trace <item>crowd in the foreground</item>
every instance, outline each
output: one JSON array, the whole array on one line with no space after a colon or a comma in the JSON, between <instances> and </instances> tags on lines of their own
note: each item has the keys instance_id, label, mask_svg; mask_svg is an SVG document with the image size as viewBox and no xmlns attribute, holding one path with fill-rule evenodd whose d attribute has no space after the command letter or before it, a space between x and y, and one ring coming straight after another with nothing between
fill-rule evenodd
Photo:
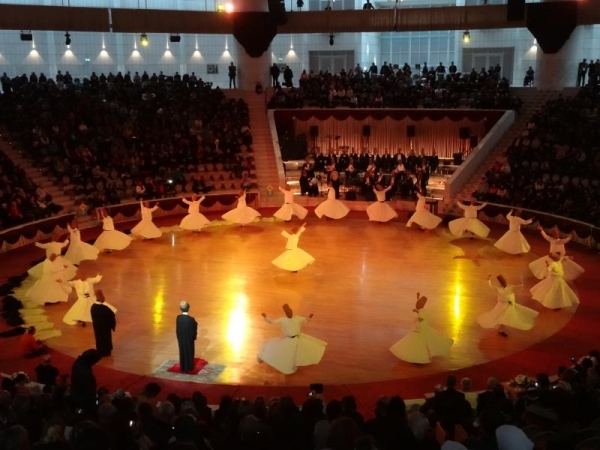
<instances>
[{"instance_id":1,"label":"crowd in the foreground","mask_svg":"<svg viewBox=\"0 0 600 450\"><path fill-rule=\"evenodd\" d=\"M546 212L580 220L598 226L600 222L600 140L600 87L587 85L573 98L560 97L547 103L530 121L520 137L516 139L503 155L485 175L474 195L480 200L502 203Z\"/></svg>"},{"instance_id":2,"label":"crowd in the foreground","mask_svg":"<svg viewBox=\"0 0 600 450\"><path fill-rule=\"evenodd\" d=\"M600 374L599 353L594 351L569 367L559 367L556 378L541 373L534 379L518 375L512 384L504 385L490 377L486 391L472 393L470 380L466 378L459 382L452 376L448 376L445 387L437 386L434 394L408 409L401 396L379 397L373 404L373 413L364 418L352 396L336 399L314 392L300 405L289 397L247 399L224 396L215 412L208 406L206 397L198 390L181 397L174 394L164 395L159 384L152 382L134 397L122 390L111 393L96 384L92 366L101 358L89 349L73 363L70 386L66 385L67 376L58 376L68 368L55 368L47 354L36 370L40 385L30 382L28 376L22 373L3 379L0 394L0 448L7 450L43 449L62 450L281 450L397 450L461 449L478 450L573 450L595 449L600 439Z\"/></svg>"},{"instance_id":3,"label":"crowd in the foreground","mask_svg":"<svg viewBox=\"0 0 600 450\"><path fill-rule=\"evenodd\" d=\"M452 62L448 69L441 63L436 67L425 64L414 69L407 64L399 69L386 63L379 70L373 65L367 72L358 66L349 72L342 70L338 75L327 72L303 71L297 88L286 82L283 87L277 83L275 92L269 103L270 108L335 107L339 106L365 108L391 107L396 108L472 108L495 109L519 109L521 101L510 93L508 79L501 77L501 68L498 66L478 71L474 69L469 73L460 73Z\"/></svg>"},{"instance_id":4,"label":"crowd in the foreground","mask_svg":"<svg viewBox=\"0 0 600 450\"><path fill-rule=\"evenodd\" d=\"M251 153L252 137L249 127L248 107L242 99L228 99L223 92L193 75L175 76L139 74L91 75L89 79L78 80L59 72L55 80L34 74L11 79L5 74L2 78L3 93L0 97L0 123L10 130L11 140L18 142L25 155L46 174L60 184L70 188L74 197L83 196L85 202L92 207L119 203L122 199L131 197L158 198L180 192L205 192L212 189L231 189L231 184L239 184L244 174L248 177L254 168Z\"/></svg>"}]
</instances>

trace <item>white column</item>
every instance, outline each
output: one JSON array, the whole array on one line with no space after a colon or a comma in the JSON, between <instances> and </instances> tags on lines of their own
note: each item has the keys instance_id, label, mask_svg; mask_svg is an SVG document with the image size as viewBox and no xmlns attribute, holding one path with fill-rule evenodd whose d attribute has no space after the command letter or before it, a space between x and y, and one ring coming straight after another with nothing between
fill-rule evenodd
<instances>
[{"instance_id":1,"label":"white column","mask_svg":"<svg viewBox=\"0 0 600 450\"><path fill-rule=\"evenodd\" d=\"M233 62L237 68L237 88L245 90L254 90L256 84L259 80L265 89L270 86L270 75L269 68L271 64L271 45L259 58L254 58L249 56L242 45L235 39L238 61ZM265 0L236 0L234 3L234 9L239 12L248 11L255 11L264 12L268 11L268 2Z\"/></svg>"},{"instance_id":2,"label":"white column","mask_svg":"<svg viewBox=\"0 0 600 450\"><path fill-rule=\"evenodd\" d=\"M560 90L564 87L572 87L576 86L577 68L578 63L584 55L582 57L584 30L585 27L579 26L572 33L568 40L556 54L544 54L541 48L538 49L536 61L535 85L538 89L549 90Z\"/></svg>"}]
</instances>

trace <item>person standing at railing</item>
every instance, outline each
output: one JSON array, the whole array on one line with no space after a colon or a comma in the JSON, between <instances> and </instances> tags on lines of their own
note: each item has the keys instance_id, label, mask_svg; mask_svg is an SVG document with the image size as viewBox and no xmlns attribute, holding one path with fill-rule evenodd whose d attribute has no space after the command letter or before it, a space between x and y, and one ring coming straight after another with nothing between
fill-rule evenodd
<instances>
[{"instance_id":1,"label":"person standing at railing","mask_svg":"<svg viewBox=\"0 0 600 450\"><path fill-rule=\"evenodd\" d=\"M231 89L233 84L233 89L237 88L236 87L236 83L237 69L233 62L231 62L229 67L228 67L229 87Z\"/></svg>"}]
</instances>

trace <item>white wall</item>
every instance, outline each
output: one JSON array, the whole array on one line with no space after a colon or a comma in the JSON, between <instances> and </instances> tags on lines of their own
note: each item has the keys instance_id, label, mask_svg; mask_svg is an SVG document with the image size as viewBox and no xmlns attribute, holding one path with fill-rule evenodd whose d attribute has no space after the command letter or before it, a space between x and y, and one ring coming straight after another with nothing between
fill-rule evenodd
<instances>
[{"instance_id":1,"label":"white wall","mask_svg":"<svg viewBox=\"0 0 600 450\"><path fill-rule=\"evenodd\" d=\"M33 42L20 42L19 31L0 31L0 72L6 72L11 76L43 72L50 77L55 77L57 70L70 72L73 77L88 77L93 70L96 74L121 71L142 72L146 70L150 75L161 70L166 74L196 72L197 76L218 86L224 87L228 85L227 68L231 61L237 61L237 47L235 39L230 35L181 35L181 43L169 43L169 34L148 34L148 46L142 46L138 34L122 33L70 33L72 42L69 49L65 45L64 32L33 32ZM207 74L207 67L210 63L218 65L218 74Z\"/></svg>"},{"instance_id":2,"label":"white wall","mask_svg":"<svg viewBox=\"0 0 600 450\"><path fill-rule=\"evenodd\" d=\"M68 50L65 45L64 31L56 32L33 31L34 42L21 42L18 31L4 31L0 32L0 72L6 72L11 76L43 72L48 76L55 77L57 70L68 71L75 77L88 77L92 72L147 71L150 75L161 70L167 74L196 72L198 76L221 87L228 86L226 66L231 62L238 63L237 51L239 46L232 35L181 35L181 43L169 43L167 34L148 34L149 45L143 48L139 41L139 35L128 33L71 33L72 44ZM296 83L303 69L309 70L308 51L354 50L355 62L368 67L374 60L380 67L384 60L402 65L404 61L396 61L382 54L382 35L378 33L343 33L334 35L334 46L329 46L329 34L317 34L277 35L271 45L271 62L291 65ZM536 55L541 51L534 43L534 38L526 28L498 30L471 30L471 43L462 44L462 31L451 32L454 36L454 60L459 69L462 64L462 47L475 48L514 47L513 83L519 86L529 65L536 68ZM576 63L583 58L600 58L600 25L579 27L571 38L577 40L567 70L573 72L571 86L576 82ZM207 74L208 64L218 64L219 74ZM187 6L187 0L178 0L178 6ZM414 39L423 40L423 35L414 33ZM428 64L439 62L428 56ZM113 0L117 4L125 1Z\"/></svg>"},{"instance_id":3,"label":"white wall","mask_svg":"<svg viewBox=\"0 0 600 450\"><path fill-rule=\"evenodd\" d=\"M471 39L470 43L466 44L462 43L462 33L460 33L459 45L463 48L480 48L485 49L496 48L514 47L514 61L512 81L514 86L518 86L522 85L522 81L529 66L536 67L536 56L539 49L534 43L534 36L525 28L518 28L514 29L482 30L470 30ZM480 67L475 69L479 71Z\"/></svg>"},{"instance_id":4,"label":"white wall","mask_svg":"<svg viewBox=\"0 0 600 450\"><path fill-rule=\"evenodd\" d=\"M286 34L277 35L271 45L271 54L272 62L279 64L288 64L294 73L294 85L297 85L300 74L305 69L308 73L312 68L308 67L309 61L309 51L318 51L325 52L335 50L355 50L355 62L362 62L359 58L362 40L362 35L370 33L345 33L334 35L334 45L329 45L329 34L298 34L294 35ZM352 69L347 67L346 70ZM376 51L379 53L378 47Z\"/></svg>"}]
</instances>

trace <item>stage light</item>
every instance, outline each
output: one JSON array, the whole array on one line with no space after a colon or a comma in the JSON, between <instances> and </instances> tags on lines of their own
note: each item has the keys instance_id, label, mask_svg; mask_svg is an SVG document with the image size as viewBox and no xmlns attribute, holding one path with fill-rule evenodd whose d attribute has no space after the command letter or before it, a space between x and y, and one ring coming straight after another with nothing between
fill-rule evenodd
<instances>
[{"instance_id":1,"label":"stage light","mask_svg":"<svg viewBox=\"0 0 600 450\"><path fill-rule=\"evenodd\" d=\"M234 12L233 11L233 4L230 3L225 5L225 12L230 13Z\"/></svg>"},{"instance_id":2,"label":"stage light","mask_svg":"<svg viewBox=\"0 0 600 450\"><path fill-rule=\"evenodd\" d=\"M147 35L145 34L147 33L142 33L140 36L140 42L142 46L147 46L149 44Z\"/></svg>"},{"instance_id":3,"label":"stage light","mask_svg":"<svg viewBox=\"0 0 600 450\"><path fill-rule=\"evenodd\" d=\"M471 33L467 30L468 31L464 31L462 41L463 39L463 43L467 44L469 43L471 39L470 34Z\"/></svg>"},{"instance_id":4,"label":"stage light","mask_svg":"<svg viewBox=\"0 0 600 450\"><path fill-rule=\"evenodd\" d=\"M334 45L334 36L335 35L331 34L329 36L329 45L332 46Z\"/></svg>"},{"instance_id":5,"label":"stage light","mask_svg":"<svg viewBox=\"0 0 600 450\"><path fill-rule=\"evenodd\" d=\"M217 12L225 12L225 5L221 3L218 3L217 6Z\"/></svg>"},{"instance_id":6,"label":"stage light","mask_svg":"<svg viewBox=\"0 0 600 450\"><path fill-rule=\"evenodd\" d=\"M181 36L178 34L171 34L169 40L173 43L179 43L181 40Z\"/></svg>"},{"instance_id":7,"label":"stage light","mask_svg":"<svg viewBox=\"0 0 600 450\"><path fill-rule=\"evenodd\" d=\"M23 41L32 41L33 39L33 37L31 31L21 31L20 36L20 40Z\"/></svg>"},{"instance_id":8,"label":"stage light","mask_svg":"<svg viewBox=\"0 0 600 450\"><path fill-rule=\"evenodd\" d=\"M71 45L71 40L70 33L68 32L66 32L64 36L65 36L65 45L67 46Z\"/></svg>"}]
</instances>

